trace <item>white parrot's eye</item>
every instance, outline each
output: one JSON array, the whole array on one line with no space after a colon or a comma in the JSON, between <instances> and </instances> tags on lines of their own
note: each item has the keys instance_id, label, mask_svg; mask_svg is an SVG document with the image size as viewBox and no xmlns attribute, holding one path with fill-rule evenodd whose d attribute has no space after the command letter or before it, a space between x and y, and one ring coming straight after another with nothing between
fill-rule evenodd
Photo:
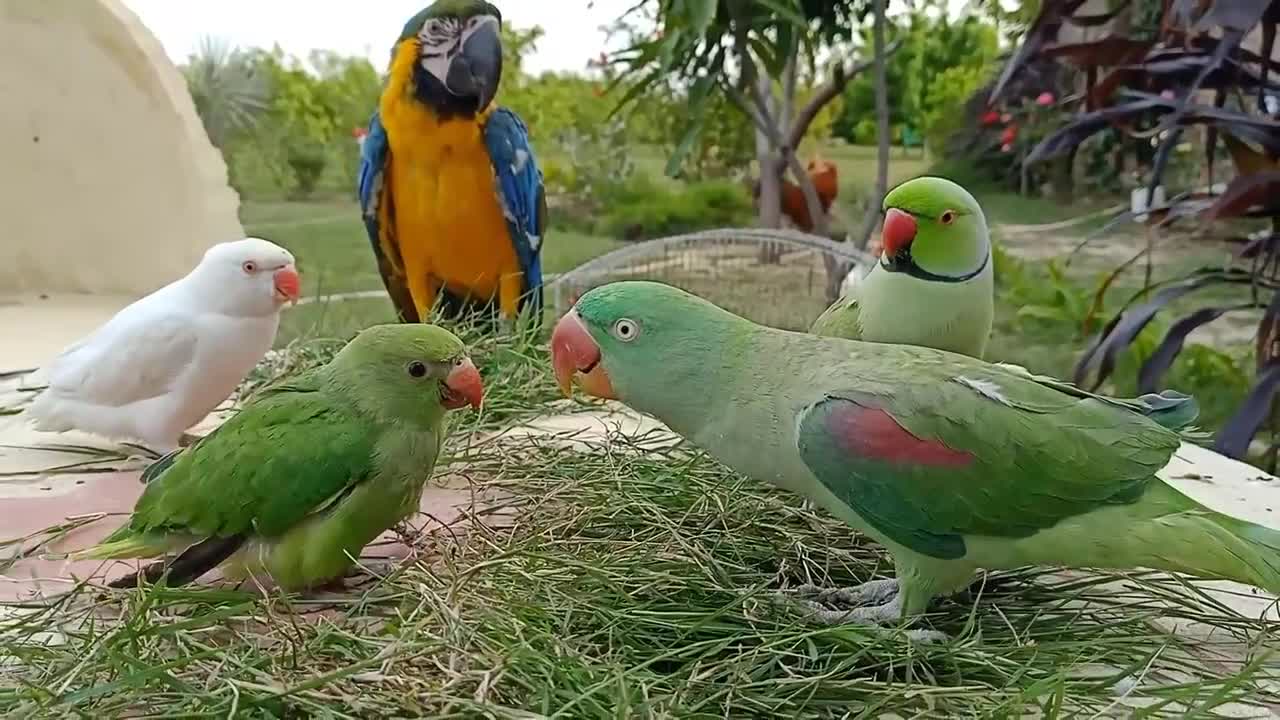
<instances>
[{"instance_id":1,"label":"white parrot's eye","mask_svg":"<svg viewBox=\"0 0 1280 720\"><path fill-rule=\"evenodd\" d=\"M257 270L257 264L252 261L247 261L242 264L243 271L247 274L254 274Z\"/></svg>"},{"instance_id":2,"label":"white parrot's eye","mask_svg":"<svg viewBox=\"0 0 1280 720\"><path fill-rule=\"evenodd\" d=\"M615 337L624 342L629 342L635 339L640 333L640 327L638 323L628 318L621 318L614 323L612 333Z\"/></svg>"}]
</instances>

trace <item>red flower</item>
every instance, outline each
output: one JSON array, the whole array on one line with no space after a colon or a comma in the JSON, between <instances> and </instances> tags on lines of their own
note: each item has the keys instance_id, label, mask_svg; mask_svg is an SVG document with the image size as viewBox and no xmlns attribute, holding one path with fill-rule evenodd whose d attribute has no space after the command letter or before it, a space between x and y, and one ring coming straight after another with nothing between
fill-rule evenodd
<instances>
[{"instance_id":1,"label":"red flower","mask_svg":"<svg viewBox=\"0 0 1280 720\"><path fill-rule=\"evenodd\" d=\"M1000 122L1000 113L994 110L989 110L981 116L980 122L984 126L990 126Z\"/></svg>"},{"instance_id":2,"label":"red flower","mask_svg":"<svg viewBox=\"0 0 1280 720\"><path fill-rule=\"evenodd\" d=\"M1055 97L1051 92L1045 91L1040 94L1036 99L1036 104L1043 107L1051 106L1055 102Z\"/></svg>"},{"instance_id":3,"label":"red flower","mask_svg":"<svg viewBox=\"0 0 1280 720\"><path fill-rule=\"evenodd\" d=\"M1008 125L1003 131L1000 137L1001 143L1006 146L1011 145L1017 137L1017 125Z\"/></svg>"}]
</instances>

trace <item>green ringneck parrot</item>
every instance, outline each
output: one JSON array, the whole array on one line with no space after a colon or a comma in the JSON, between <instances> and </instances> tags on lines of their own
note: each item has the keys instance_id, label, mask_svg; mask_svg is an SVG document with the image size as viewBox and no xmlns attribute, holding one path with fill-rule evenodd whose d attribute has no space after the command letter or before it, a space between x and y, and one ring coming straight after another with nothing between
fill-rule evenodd
<instances>
[{"instance_id":1,"label":"green ringneck parrot","mask_svg":"<svg viewBox=\"0 0 1280 720\"><path fill-rule=\"evenodd\" d=\"M973 196L957 183L938 177L920 177L901 184L887 194L883 202L882 255L868 274L817 318L809 331L817 335L875 342L919 345L982 358L992 327L994 308L993 273L989 233L983 211Z\"/></svg>"},{"instance_id":2,"label":"green ringneck parrot","mask_svg":"<svg viewBox=\"0 0 1280 720\"><path fill-rule=\"evenodd\" d=\"M383 282L403 322L423 322L438 301L445 316L456 317L497 311L506 325L527 309L537 317L542 291L541 253L547 213L544 183L525 123L514 112L494 102L502 75L501 16L495 5L479 0L438 0L411 17L395 42L386 81L362 144L357 189L364 223Z\"/></svg>"},{"instance_id":3,"label":"green ringneck parrot","mask_svg":"<svg viewBox=\"0 0 1280 720\"><path fill-rule=\"evenodd\" d=\"M1187 397L1151 415L1063 383L1046 382L1015 366L1002 366L932 348L829 338L762 327L674 287L630 280L603 285L585 293L557 324L551 339L554 373L567 394L575 377L588 394L615 399L656 418L733 469L806 496L889 549L896 566L896 581L877 581L843 597L863 605L839 620L881 624L922 613L931 598L966 587L976 569L1006 569L1028 565L1122 568L1143 567L1242 582L1280 593L1280 532L1210 510L1156 477L1180 446L1179 434L1158 422L1165 411L1186 418Z\"/></svg>"},{"instance_id":4,"label":"green ringneck parrot","mask_svg":"<svg viewBox=\"0 0 1280 720\"><path fill-rule=\"evenodd\" d=\"M180 551L172 563L157 562L143 571L148 582L165 578L169 585L186 584L220 564L228 578L242 578L265 571L284 590L305 589L340 579L364 546L415 511L446 434L446 412L469 405L479 408L483 392L481 378L459 339L447 330L422 323L371 326L355 337L327 364L264 390L222 426L189 447L162 457L143 472L145 487L128 522L97 545L75 554L77 558L149 558ZM118 587L137 584L134 574L112 584Z\"/></svg>"}]
</instances>

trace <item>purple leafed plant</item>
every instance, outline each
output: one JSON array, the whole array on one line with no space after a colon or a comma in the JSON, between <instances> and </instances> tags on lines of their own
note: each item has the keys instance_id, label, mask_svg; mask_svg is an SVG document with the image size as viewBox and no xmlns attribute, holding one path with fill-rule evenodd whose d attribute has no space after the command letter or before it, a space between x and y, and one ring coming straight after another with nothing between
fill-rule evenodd
<instances>
[{"instance_id":1,"label":"purple leafed plant","mask_svg":"<svg viewBox=\"0 0 1280 720\"><path fill-rule=\"evenodd\" d=\"M1143 142L1158 138L1147 185L1149 203L1162 182L1174 149L1190 126L1203 126L1209 188L1181 191L1162 206L1151 208L1147 223L1203 222L1256 219L1269 220L1269 227L1245 237L1228 238L1237 244L1234 261L1225 267L1205 267L1179 278L1146 286L1106 323L1077 362L1074 381L1096 389L1114 372L1119 354L1132 344L1155 315L1174 301L1213 286L1238 288L1235 301L1201 307L1173 322L1161 342L1139 368L1138 389L1146 393L1158 387L1192 331L1229 313L1265 307L1256 342L1256 381L1248 395L1215 437L1215 449L1233 457L1243 457L1261 426L1277 417L1275 401L1280 382L1280 87L1272 54L1280 13L1280 0L1171 0L1140 2L1122 1L1103 14L1084 14L1085 0L1045 0L1020 47L1012 54L986 101L993 107L1027 65L1051 59L1084 72L1084 91L1058 105L1070 113L1025 156L1026 166L1070 153L1085 140L1107 128ZM1057 40L1064 25L1111 29L1108 35L1085 42L1061 43ZM1233 171L1225 188L1214 183L1214 156L1221 143L1232 159ZM1260 41L1257 53L1241 44L1256 32ZM1272 444L1268 460L1274 468L1278 446Z\"/></svg>"}]
</instances>

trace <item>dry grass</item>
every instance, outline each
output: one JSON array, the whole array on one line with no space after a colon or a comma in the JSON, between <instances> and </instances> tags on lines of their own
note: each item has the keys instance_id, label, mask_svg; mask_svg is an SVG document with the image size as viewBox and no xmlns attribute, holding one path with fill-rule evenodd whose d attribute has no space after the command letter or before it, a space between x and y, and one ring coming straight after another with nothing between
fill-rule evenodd
<instances>
[{"instance_id":1,"label":"dry grass","mask_svg":"<svg viewBox=\"0 0 1280 720\"><path fill-rule=\"evenodd\" d=\"M455 431L447 451L480 490L498 491L518 513L472 515L466 528L442 530L419 540L414 558L394 566L371 566L346 594L309 597L214 587L115 592L84 586L50 604L0 607L0 713L7 717L506 717L880 717L1073 717L1131 715L1128 701L1146 704L1138 717L1204 717L1231 701L1276 705L1280 670L1264 644L1268 628L1165 576L1131 574L1124 589L1110 584L1117 576L1094 573L1067 579L1037 571L991 575L968 593L940 604L924 624L951 634L951 642L920 646L894 631L812 626L763 602L769 590L805 582L850 583L890 571L884 555L829 516L732 472L687 447L635 453L623 439L594 451L562 447L544 438L493 440L492 432L545 410L555 393L542 336L532 333L501 339L471 337L488 386L486 411ZM1191 618L1217 628L1212 640L1189 640L1166 631L1164 621ZM292 347L300 364L322 361L337 343L314 341ZM291 368L288 357L255 381Z\"/></svg>"}]
</instances>

